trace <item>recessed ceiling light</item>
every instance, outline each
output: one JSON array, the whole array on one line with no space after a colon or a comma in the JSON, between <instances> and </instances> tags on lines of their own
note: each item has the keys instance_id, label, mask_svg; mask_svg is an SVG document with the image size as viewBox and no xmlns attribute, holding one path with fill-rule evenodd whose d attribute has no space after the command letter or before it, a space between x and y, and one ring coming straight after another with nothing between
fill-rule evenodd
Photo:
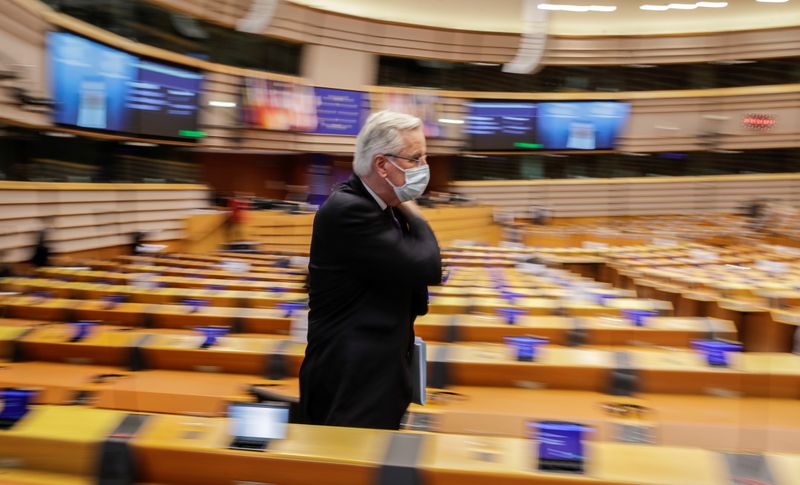
<instances>
[{"instance_id":1,"label":"recessed ceiling light","mask_svg":"<svg viewBox=\"0 0 800 485\"><path fill-rule=\"evenodd\" d=\"M642 5L641 4L640 9L644 10L655 11L665 11L669 9L670 8L666 5L653 5L645 4L647 5Z\"/></svg>"},{"instance_id":2,"label":"recessed ceiling light","mask_svg":"<svg viewBox=\"0 0 800 485\"><path fill-rule=\"evenodd\" d=\"M789 1L787 0L756 0L757 2L764 3L785 3Z\"/></svg>"},{"instance_id":3,"label":"recessed ceiling light","mask_svg":"<svg viewBox=\"0 0 800 485\"><path fill-rule=\"evenodd\" d=\"M63 138L74 138L77 136L75 135L70 133L55 131L47 131L43 133L45 134L44 135L52 137Z\"/></svg>"},{"instance_id":4,"label":"recessed ceiling light","mask_svg":"<svg viewBox=\"0 0 800 485\"><path fill-rule=\"evenodd\" d=\"M221 101L211 100L213 101L209 101L208 105L211 106L217 107L232 108L237 106L238 105L234 102L225 101Z\"/></svg>"},{"instance_id":5,"label":"recessed ceiling light","mask_svg":"<svg viewBox=\"0 0 800 485\"><path fill-rule=\"evenodd\" d=\"M143 147L157 147L158 145L154 143L145 142L133 141L126 141L122 143L128 146Z\"/></svg>"},{"instance_id":6,"label":"recessed ceiling light","mask_svg":"<svg viewBox=\"0 0 800 485\"><path fill-rule=\"evenodd\" d=\"M594 5L588 6L584 5L556 4L544 3L538 5L538 8L544 10L560 11L579 12L587 12L591 11L600 12L611 12L616 11L617 7L612 5Z\"/></svg>"},{"instance_id":7,"label":"recessed ceiling light","mask_svg":"<svg viewBox=\"0 0 800 485\"><path fill-rule=\"evenodd\" d=\"M692 10L698 8L697 4L677 3L672 3L668 5L668 8L672 9L681 10Z\"/></svg>"}]
</instances>

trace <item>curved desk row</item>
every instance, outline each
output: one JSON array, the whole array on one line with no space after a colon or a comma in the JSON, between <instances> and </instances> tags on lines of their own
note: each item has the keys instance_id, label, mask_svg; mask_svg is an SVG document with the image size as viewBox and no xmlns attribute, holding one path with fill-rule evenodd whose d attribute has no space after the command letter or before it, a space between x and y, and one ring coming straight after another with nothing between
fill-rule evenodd
<instances>
[{"instance_id":1,"label":"curved desk row","mask_svg":"<svg viewBox=\"0 0 800 485\"><path fill-rule=\"evenodd\" d=\"M210 307L199 307L195 309L186 305L166 305L135 303L108 304L109 302L93 300L77 300L31 296L9 296L0 298L0 309L5 317L62 322L85 320L102 322L106 324L141 327L172 328L184 329L200 326L231 326L236 332L257 333L288 333L292 320L282 310L259 308Z\"/></svg>"},{"instance_id":2,"label":"curved desk row","mask_svg":"<svg viewBox=\"0 0 800 485\"><path fill-rule=\"evenodd\" d=\"M240 275L240 279L198 277L198 274L192 277L180 276L166 276L157 274L149 276L150 280L160 286L174 288L184 288L205 289L209 287L215 287L231 291L261 291L265 289L278 286L287 292L303 293L307 290L304 282L290 281L269 282L252 280L246 275ZM92 282L114 284L131 284L142 278L140 272L124 273L116 271L100 271L52 267L38 269L38 274L48 278L81 282Z\"/></svg>"},{"instance_id":3,"label":"curved desk row","mask_svg":"<svg viewBox=\"0 0 800 485\"><path fill-rule=\"evenodd\" d=\"M218 307L261 308L274 308L286 303L304 303L308 297L301 293L284 291L284 287L280 284L263 285L260 291L244 291L213 288L174 288L158 287L154 288L98 283L71 282L16 277L0 279L0 288L10 291L33 293L48 292L52 297L92 300L101 300L112 297L124 297L126 301L137 303L162 304L178 304L185 300L199 300L211 306Z\"/></svg>"},{"instance_id":4,"label":"curved desk row","mask_svg":"<svg viewBox=\"0 0 800 485\"><path fill-rule=\"evenodd\" d=\"M114 458L103 453L105 443L114 436L126 452L115 463L146 483L210 485L237 483L278 483L284 485L323 483L331 485L385 485L399 482L387 480L399 467L404 469L405 483L448 484L532 484L662 485L669 484L724 485L738 478L730 455L700 449L593 441L587 444L586 473L581 475L541 472L536 469L536 447L534 441L507 437L475 437L453 434L437 434L299 425L289 425L286 439L272 442L264 453L228 449L230 424L227 419L163 415L131 416L123 412L71 407L40 406L34 409L11 430L1 432L0 453L19 466L8 471L11 479L23 480L37 473L48 473L87 481L98 475L96 463ZM766 453L763 460L776 485L796 485L798 481L792 470L800 465L800 457L790 454ZM103 478L112 478L114 474L106 471Z\"/></svg>"}]
</instances>

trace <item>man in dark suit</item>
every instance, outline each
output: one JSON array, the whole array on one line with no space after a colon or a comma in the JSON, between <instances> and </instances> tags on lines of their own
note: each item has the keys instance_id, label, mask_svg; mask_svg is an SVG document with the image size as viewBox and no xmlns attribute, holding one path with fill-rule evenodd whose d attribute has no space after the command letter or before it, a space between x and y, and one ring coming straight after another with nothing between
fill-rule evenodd
<instances>
[{"instance_id":1,"label":"man in dark suit","mask_svg":"<svg viewBox=\"0 0 800 485\"><path fill-rule=\"evenodd\" d=\"M425 190L429 176L426 160L426 144L420 119L412 116L384 111L370 116L357 138L353 177L336 189L319 210L314 220L309 267L309 315L308 344L300 375L301 410L305 421L312 424L391 429L398 429L412 395L410 367L414 341L413 325L416 316L427 313L427 286L441 283L441 256L435 236L413 200Z\"/></svg>"}]
</instances>

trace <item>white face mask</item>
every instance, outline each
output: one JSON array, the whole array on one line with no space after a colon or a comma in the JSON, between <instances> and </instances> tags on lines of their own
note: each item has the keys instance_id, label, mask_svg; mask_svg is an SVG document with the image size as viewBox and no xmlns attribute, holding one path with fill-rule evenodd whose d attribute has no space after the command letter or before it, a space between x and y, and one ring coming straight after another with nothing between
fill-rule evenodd
<instances>
[{"instance_id":1,"label":"white face mask","mask_svg":"<svg viewBox=\"0 0 800 485\"><path fill-rule=\"evenodd\" d=\"M394 163L389 161L393 165L405 175L405 181L404 186L396 187L386 178L387 183L392 186L396 195L401 202L404 202L416 199L423 194L428 184L430 176L429 166L426 164L407 169L402 169Z\"/></svg>"}]
</instances>

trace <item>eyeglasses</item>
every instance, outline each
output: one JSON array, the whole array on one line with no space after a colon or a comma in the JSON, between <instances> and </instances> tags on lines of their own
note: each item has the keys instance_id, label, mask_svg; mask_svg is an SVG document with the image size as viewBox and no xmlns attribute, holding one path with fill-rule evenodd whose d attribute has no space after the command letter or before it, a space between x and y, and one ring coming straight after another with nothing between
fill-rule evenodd
<instances>
[{"instance_id":1,"label":"eyeglasses","mask_svg":"<svg viewBox=\"0 0 800 485\"><path fill-rule=\"evenodd\" d=\"M384 154L384 156L392 157L402 159L413 163L414 167L418 167L421 163L425 163L427 159L427 155L421 155L420 157L416 158L410 158L386 153L388 154Z\"/></svg>"}]
</instances>

